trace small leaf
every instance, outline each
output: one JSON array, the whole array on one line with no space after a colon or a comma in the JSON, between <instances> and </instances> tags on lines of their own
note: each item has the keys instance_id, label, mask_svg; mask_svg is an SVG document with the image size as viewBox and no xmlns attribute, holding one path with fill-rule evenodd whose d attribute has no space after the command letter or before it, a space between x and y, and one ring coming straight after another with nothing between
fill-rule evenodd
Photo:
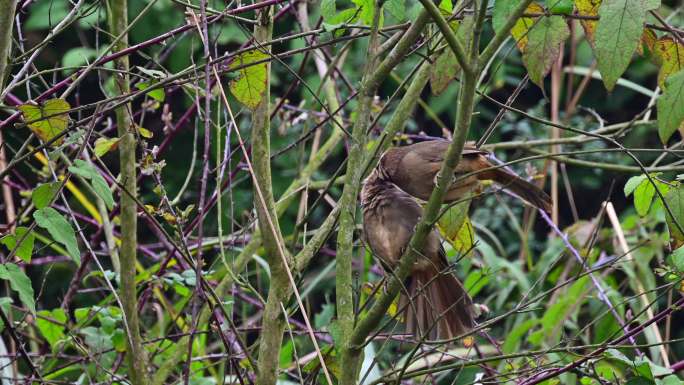
<instances>
[{"instance_id":1,"label":"small leaf","mask_svg":"<svg viewBox=\"0 0 684 385\"><path fill-rule=\"evenodd\" d=\"M68 114L70 107L69 103L62 99L49 99L40 105L25 104L18 107L29 127L42 141L47 142L63 132L67 127L69 119ZM63 137L53 143L53 146L63 143Z\"/></svg>"},{"instance_id":2,"label":"small leaf","mask_svg":"<svg viewBox=\"0 0 684 385\"><path fill-rule=\"evenodd\" d=\"M164 72L159 70L149 69L140 66L136 66L136 70L137 69L144 74L154 79L160 80L166 78L167 74Z\"/></svg>"},{"instance_id":3,"label":"small leaf","mask_svg":"<svg viewBox=\"0 0 684 385\"><path fill-rule=\"evenodd\" d=\"M648 212L652 202L654 196L656 191L653 184L649 179L645 179L638 185L634 192L634 205L637 212L641 217L645 216Z\"/></svg>"},{"instance_id":4,"label":"small leaf","mask_svg":"<svg viewBox=\"0 0 684 385\"><path fill-rule=\"evenodd\" d=\"M165 92L163 88L155 88L145 93L153 99L159 102L164 102L165 98ZM151 87L154 83L143 82L139 82L135 84L136 89L143 91Z\"/></svg>"},{"instance_id":5,"label":"small leaf","mask_svg":"<svg viewBox=\"0 0 684 385\"><path fill-rule=\"evenodd\" d=\"M575 0L575 6L577 10L578 15L583 16L593 17L598 16L598 11L601 4L601 0ZM597 20L589 20L585 19L583 20L579 20L585 32L585 35L592 48L595 48L595 33L597 24Z\"/></svg>"},{"instance_id":6,"label":"small leaf","mask_svg":"<svg viewBox=\"0 0 684 385\"><path fill-rule=\"evenodd\" d=\"M97 51L91 48L85 47L75 47L66 52L62 58L62 67L68 67L64 69L65 74L69 74L73 73L76 69L75 67L79 67L87 64L93 59L97 56Z\"/></svg>"},{"instance_id":7,"label":"small leaf","mask_svg":"<svg viewBox=\"0 0 684 385\"><path fill-rule=\"evenodd\" d=\"M453 206L439 219L437 226L441 234L452 246L458 253L463 253L471 249L474 243L474 229L467 215L470 201L466 201Z\"/></svg>"},{"instance_id":8,"label":"small leaf","mask_svg":"<svg viewBox=\"0 0 684 385\"><path fill-rule=\"evenodd\" d=\"M598 67L604 84L608 91L612 91L617 81L626 70L640 42L643 31L646 11L642 0L603 0L599 10L599 19L596 30L595 39L595 44Z\"/></svg>"},{"instance_id":9,"label":"small leaf","mask_svg":"<svg viewBox=\"0 0 684 385\"><path fill-rule=\"evenodd\" d=\"M684 69L684 46L675 41L673 38L668 36L658 39L653 46L654 55L660 65L660 70L658 76L658 85L662 88L666 88L666 80L672 75Z\"/></svg>"},{"instance_id":10,"label":"small leaf","mask_svg":"<svg viewBox=\"0 0 684 385\"><path fill-rule=\"evenodd\" d=\"M667 143L670 138L684 122L684 70L670 76L667 80L667 86L664 90L663 94L657 99L657 109L658 133L663 144Z\"/></svg>"},{"instance_id":11,"label":"small leaf","mask_svg":"<svg viewBox=\"0 0 684 385\"><path fill-rule=\"evenodd\" d=\"M528 34L535 24L537 18L529 17L520 17L511 30L511 34L515 41L520 51L525 54L529 38ZM525 13L535 14L544 12L543 7L537 3L532 2L527 8ZM515 2L513 6L518 6Z\"/></svg>"},{"instance_id":12,"label":"small leaf","mask_svg":"<svg viewBox=\"0 0 684 385\"><path fill-rule=\"evenodd\" d=\"M48 231L52 238L59 243L65 246L70 256L76 263L80 265L80 254L74 229L71 225L61 214L51 207L45 207L45 208L38 210L33 213L33 216L38 226Z\"/></svg>"},{"instance_id":13,"label":"small leaf","mask_svg":"<svg viewBox=\"0 0 684 385\"><path fill-rule=\"evenodd\" d=\"M149 139L153 137L154 135L151 131L145 128L140 126L136 126L137 129L140 135L144 138Z\"/></svg>"},{"instance_id":14,"label":"small leaf","mask_svg":"<svg viewBox=\"0 0 684 385\"><path fill-rule=\"evenodd\" d=\"M665 196L665 203L671 212L672 216L666 209L666 219L670 233L672 238L679 241L684 241L684 233L680 230L684 230L684 188L678 187L670 190Z\"/></svg>"},{"instance_id":15,"label":"small leaf","mask_svg":"<svg viewBox=\"0 0 684 385\"><path fill-rule=\"evenodd\" d=\"M231 64L229 69L245 66L247 66L238 70L238 77L229 83L229 87L233 95L243 104L251 109L255 109L261 101L262 97L266 91L267 69L267 62L251 65L250 64L269 58L269 55L257 50L252 50L240 54Z\"/></svg>"},{"instance_id":16,"label":"small leaf","mask_svg":"<svg viewBox=\"0 0 684 385\"><path fill-rule=\"evenodd\" d=\"M105 180L94 166L82 160L78 159L74 161L74 165L69 167L69 171L91 181L91 186L93 190L103 201L109 210L112 210L114 205L114 201L111 189Z\"/></svg>"},{"instance_id":17,"label":"small leaf","mask_svg":"<svg viewBox=\"0 0 684 385\"><path fill-rule=\"evenodd\" d=\"M94 146L94 152L97 157L101 157L110 151L116 149L121 138L112 138L100 137L95 141Z\"/></svg>"},{"instance_id":18,"label":"small leaf","mask_svg":"<svg viewBox=\"0 0 684 385\"><path fill-rule=\"evenodd\" d=\"M61 185L60 181L38 185L33 191L31 197L33 203L37 209L41 209L48 206L51 203L58 192Z\"/></svg>"},{"instance_id":19,"label":"small leaf","mask_svg":"<svg viewBox=\"0 0 684 385\"><path fill-rule=\"evenodd\" d=\"M51 311L47 310L38 311L37 315L40 316L36 318L36 325L43 336L49 344L52 349L55 350L57 343L65 338L65 325L67 321L67 317L65 311L61 308L57 308Z\"/></svg>"},{"instance_id":20,"label":"small leaf","mask_svg":"<svg viewBox=\"0 0 684 385\"><path fill-rule=\"evenodd\" d=\"M542 17L531 29L528 34L528 40L526 48L523 52L523 60L528 70L530 80L543 89L543 79L547 75L558 58L561 50L561 45L569 36L570 31L565 21L562 16L551 16L549 17Z\"/></svg>"},{"instance_id":21,"label":"small leaf","mask_svg":"<svg viewBox=\"0 0 684 385\"><path fill-rule=\"evenodd\" d=\"M26 227L20 226L15 229L14 234L8 234L0 238L0 242L8 248L10 252L14 251L15 255L19 257L22 260L28 263L30 262L34 246L35 234ZM17 246L17 241L21 241L21 243Z\"/></svg>"},{"instance_id":22,"label":"small leaf","mask_svg":"<svg viewBox=\"0 0 684 385\"><path fill-rule=\"evenodd\" d=\"M624 190L625 197L627 197L632 194L633 191L648 177L644 174L641 175L632 177L625 183Z\"/></svg>"},{"instance_id":23,"label":"small leaf","mask_svg":"<svg viewBox=\"0 0 684 385\"><path fill-rule=\"evenodd\" d=\"M11 289L18 293L21 301L23 303L28 307L31 312L35 313L35 305L34 292L31 283L31 281L21 269L19 266L11 263L8 263L0 265L0 278L9 281Z\"/></svg>"}]
</instances>

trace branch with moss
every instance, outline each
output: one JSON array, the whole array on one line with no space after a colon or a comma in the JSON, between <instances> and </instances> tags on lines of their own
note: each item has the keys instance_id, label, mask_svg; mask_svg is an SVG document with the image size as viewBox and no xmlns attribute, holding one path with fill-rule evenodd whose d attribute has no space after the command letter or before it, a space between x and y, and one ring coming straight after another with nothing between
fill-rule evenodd
<instances>
[{"instance_id":1,"label":"branch with moss","mask_svg":"<svg viewBox=\"0 0 684 385\"><path fill-rule=\"evenodd\" d=\"M127 340L127 360L130 370L130 380L133 385L144 385L148 383L147 367L147 355L143 347L139 324L136 287L137 237L137 209L135 199L127 194L121 193L120 200L121 243L120 250L120 296L129 334ZM120 172L120 181L124 189L134 195L137 193L135 125L130 112L131 108L130 104L126 104L116 109L116 118L119 136ZM128 24L128 17L127 0L109 0L107 3L109 32L114 36L121 36L114 46L114 51L122 51L128 47L128 38L125 32ZM115 76L117 94L130 94L129 61L128 56L123 56L115 60L115 66L121 72Z\"/></svg>"}]
</instances>

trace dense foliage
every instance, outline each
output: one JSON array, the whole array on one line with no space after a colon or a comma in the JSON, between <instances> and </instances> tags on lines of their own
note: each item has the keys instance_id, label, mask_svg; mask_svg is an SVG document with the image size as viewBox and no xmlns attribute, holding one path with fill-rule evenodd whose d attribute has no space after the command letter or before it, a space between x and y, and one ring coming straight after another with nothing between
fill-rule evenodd
<instances>
[{"instance_id":1,"label":"dense foliage","mask_svg":"<svg viewBox=\"0 0 684 385\"><path fill-rule=\"evenodd\" d=\"M72 384L382 384L684 384L684 163L684 13L679 1L662 0L385 0L274 0L226 2L215 0L0 0L0 320L0 383ZM538 211L496 185L484 183L467 201L442 206L444 178L424 205L425 213L397 269L389 274L364 244L358 198L361 183L387 148L440 137L452 142L442 173L452 174L467 139L514 172L546 189L554 201L550 214ZM479 308L478 327L454 341L430 341L404 332L403 313L396 296L432 225L442 233L449 263Z\"/></svg>"}]
</instances>

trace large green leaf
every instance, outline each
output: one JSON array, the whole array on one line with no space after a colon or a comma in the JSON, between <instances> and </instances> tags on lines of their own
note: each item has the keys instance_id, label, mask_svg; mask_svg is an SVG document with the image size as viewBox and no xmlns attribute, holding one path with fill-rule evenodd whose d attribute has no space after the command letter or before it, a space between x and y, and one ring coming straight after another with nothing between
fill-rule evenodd
<instances>
[{"instance_id":1,"label":"large green leaf","mask_svg":"<svg viewBox=\"0 0 684 385\"><path fill-rule=\"evenodd\" d=\"M18 293L21 301L28 307L31 312L35 312L35 305L34 292L31 283L31 281L21 269L19 266L11 263L8 263L0 265L0 279L9 281L11 289Z\"/></svg>"},{"instance_id":2,"label":"large green leaf","mask_svg":"<svg viewBox=\"0 0 684 385\"><path fill-rule=\"evenodd\" d=\"M663 143L667 143L671 136L681 127L684 122L684 69L671 76L666 80L666 87L663 93L658 99L657 103L658 123L658 131L660 138Z\"/></svg>"},{"instance_id":3,"label":"large green leaf","mask_svg":"<svg viewBox=\"0 0 684 385\"><path fill-rule=\"evenodd\" d=\"M33 213L33 216L38 226L48 231L52 238L59 243L65 246L71 258L78 264L80 264L80 254L74 229L71 225L61 214L51 207L45 207L45 208L38 210Z\"/></svg>"},{"instance_id":4,"label":"large green leaf","mask_svg":"<svg viewBox=\"0 0 684 385\"><path fill-rule=\"evenodd\" d=\"M251 64L267 59L268 55L258 50L251 50L238 55L230 65L230 69L239 68L237 77L230 81L229 87L233 95L243 104L251 109L255 109L261 100L263 95L266 90L267 70L267 62L263 62L258 64Z\"/></svg>"},{"instance_id":5,"label":"large green leaf","mask_svg":"<svg viewBox=\"0 0 684 385\"><path fill-rule=\"evenodd\" d=\"M40 139L46 142L52 139L63 132L67 127L69 119L68 114L70 107L69 103L62 99L49 99L40 105L25 104L18 107L29 127ZM61 138L52 144L58 145L63 142L63 138Z\"/></svg>"},{"instance_id":6,"label":"large green leaf","mask_svg":"<svg viewBox=\"0 0 684 385\"><path fill-rule=\"evenodd\" d=\"M646 10L643 0L604 0L600 6L598 14L600 18L595 33L595 46L598 65L604 84L609 91L613 89L616 83L628 66L638 46L642 36Z\"/></svg>"},{"instance_id":7,"label":"large green leaf","mask_svg":"<svg viewBox=\"0 0 684 385\"><path fill-rule=\"evenodd\" d=\"M550 72L553 63L559 58L562 42L569 37L569 30L566 22L562 16L541 17L528 33L527 46L523 53L523 59L528 71L530 79L541 88L543 88L543 79Z\"/></svg>"}]
</instances>

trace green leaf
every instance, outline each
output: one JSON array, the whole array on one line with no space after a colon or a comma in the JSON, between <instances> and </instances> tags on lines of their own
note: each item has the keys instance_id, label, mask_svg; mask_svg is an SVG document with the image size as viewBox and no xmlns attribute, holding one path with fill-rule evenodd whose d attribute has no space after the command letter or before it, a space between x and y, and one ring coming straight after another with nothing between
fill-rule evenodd
<instances>
[{"instance_id":1,"label":"green leaf","mask_svg":"<svg viewBox=\"0 0 684 385\"><path fill-rule=\"evenodd\" d=\"M515 351L519 345L519 343L523 336L533 327L539 324L540 320L537 318L533 318L521 323L514 328L507 335L502 348L503 353L509 354Z\"/></svg>"},{"instance_id":2,"label":"green leaf","mask_svg":"<svg viewBox=\"0 0 684 385\"><path fill-rule=\"evenodd\" d=\"M563 14L568 15L572 13L573 9L573 0L546 0L546 6L549 11L554 14Z\"/></svg>"},{"instance_id":3,"label":"green leaf","mask_svg":"<svg viewBox=\"0 0 684 385\"><path fill-rule=\"evenodd\" d=\"M684 189L680 186L669 191L665 196L665 202L672 214L672 216L666 209L666 221L672 237L673 238L679 241L684 241L684 234L677 225L677 222L683 231L684 229Z\"/></svg>"},{"instance_id":4,"label":"green leaf","mask_svg":"<svg viewBox=\"0 0 684 385\"><path fill-rule=\"evenodd\" d=\"M645 179L638 185L634 192L634 205L637 212L641 217L645 216L648 212L656 192L655 188L649 179Z\"/></svg>"},{"instance_id":5,"label":"green leaf","mask_svg":"<svg viewBox=\"0 0 684 385\"><path fill-rule=\"evenodd\" d=\"M360 21L365 25L369 26L373 23L375 7L375 0L351 0L357 7Z\"/></svg>"},{"instance_id":6,"label":"green leaf","mask_svg":"<svg viewBox=\"0 0 684 385\"><path fill-rule=\"evenodd\" d=\"M11 252L14 251L15 255L25 262L30 262L34 245L35 235L31 230L31 233L27 227L19 226L15 230L14 234L8 234L0 238L0 243L4 244ZM17 247L17 241L21 240L21 242Z\"/></svg>"},{"instance_id":7,"label":"green leaf","mask_svg":"<svg viewBox=\"0 0 684 385\"><path fill-rule=\"evenodd\" d=\"M684 69L684 45L678 43L671 37L668 36L659 38L653 45L653 54L660 66L658 77L658 85L662 88L667 88L666 80L672 75Z\"/></svg>"},{"instance_id":8,"label":"green leaf","mask_svg":"<svg viewBox=\"0 0 684 385\"><path fill-rule=\"evenodd\" d=\"M682 246L673 251L669 258L671 263L676 270L680 272L684 272L684 246Z\"/></svg>"},{"instance_id":9,"label":"green leaf","mask_svg":"<svg viewBox=\"0 0 684 385\"><path fill-rule=\"evenodd\" d=\"M68 114L70 107L69 103L62 99L49 99L41 104L37 105L27 104L21 105L17 108L22 112L24 120L27 122L28 126L42 141L47 142L63 132L67 127L69 119ZM53 143L53 145L60 145L63 141L63 137Z\"/></svg>"},{"instance_id":10,"label":"green leaf","mask_svg":"<svg viewBox=\"0 0 684 385\"><path fill-rule=\"evenodd\" d=\"M388 0L384 5L385 9L394 17L399 21L402 21L406 19L406 9L405 0Z\"/></svg>"},{"instance_id":11,"label":"green leaf","mask_svg":"<svg viewBox=\"0 0 684 385\"><path fill-rule=\"evenodd\" d=\"M34 292L31 283L31 281L21 269L19 266L11 263L8 263L0 265L0 279L9 281L11 289L18 293L21 301L23 303L28 307L31 312L35 312L35 305Z\"/></svg>"},{"instance_id":12,"label":"green leaf","mask_svg":"<svg viewBox=\"0 0 684 385\"><path fill-rule=\"evenodd\" d=\"M164 102L165 98L165 92L163 88L155 88L155 89L148 91L146 94L155 100L159 102ZM154 83L143 82L139 82L135 84L136 89L143 91L151 87Z\"/></svg>"},{"instance_id":13,"label":"green leaf","mask_svg":"<svg viewBox=\"0 0 684 385\"><path fill-rule=\"evenodd\" d=\"M65 246L70 256L76 263L80 265L80 254L74 229L71 225L61 214L51 207L45 207L45 208L38 210L33 213L33 216L38 226L48 231L48 232L55 241Z\"/></svg>"},{"instance_id":14,"label":"green leaf","mask_svg":"<svg viewBox=\"0 0 684 385\"><path fill-rule=\"evenodd\" d=\"M75 67L79 67L87 64L95 58L97 57L97 51L91 48L85 47L75 47L66 52L62 58L62 67L68 67L64 69L64 74L69 74L73 73L76 69Z\"/></svg>"},{"instance_id":15,"label":"green leaf","mask_svg":"<svg viewBox=\"0 0 684 385\"><path fill-rule=\"evenodd\" d=\"M616 83L628 66L640 42L643 31L646 11L643 4L643 0L603 0L598 13L600 18L597 24L595 35L595 43L598 68L605 86L611 92Z\"/></svg>"},{"instance_id":16,"label":"green leaf","mask_svg":"<svg viewBox=\"0 0 684 385\"><path fill-rule=\"evenodd\" d=\"M69 167L69 171L91 181L91 186L93 190L103 201L109 210L113 210L114 202L113 195L111 190L105 179L101 176L97 169L91 164L79 159L74 161L74 165Z\"/></svg>"},{"instance_id":17,"label":"green leaf","mask_svg":"<svg viewBox=\"0 0 684 385\"><path fill-rule=\"evenodd\" d=\"M471 297L475 297L489 282L490 279L489 274L486 274L480 269L470 272L465 280L463 284L466 289Z\"/></svg>"},{"instance_id":18,"label":"green leaf","mask_svg":"<svg viewBox=\"0 0 684 385\"><path fill-rule=\"evenodd\" d=\"M523 60L528 71L530 79L541 88L543 88L543 79L547 75L560 55L561 45L569 36L569 30L566 22L562 16L553 16L549 17L541 17L528 33L528 40L526 48L523 53Z\"/></svg>"},{"instance_id":19,"label":"green leaf","mask_svg":"<svg viewBox=\"0 0 684 385\"><path fill-rule=\"evenodd\" d=\"M666 80L667 87L665 88L663 94L657 99L657 109L658 131L661 141L665 144L670 138L684 122L684 69L671 76Z\"/></svg>"},{"instance_id":20,"label":"green leaf","mask_svg":"<svg viewBox=\"0 0 684 385\"><path fill-rule=\"evenodd\" d=\"M65 338L65 325L67 321L67 316L65 312L62 308L56 308L51 311L47 310L40 311L36 314L40 317L36 317L36 325L41 333L53 350L56 348L57 343Z\"/></svg>"},{"instance_id":21,"label":"green leaf","mask_svg":"<svg viewBox=\"0 0 684 385\"><path fill-rule=\"evenodd\" d=\"M111 150L115 149L119 142L121 138L112 138L100 137L95 141L94 146L94 152L97 157L101 157L107 153Z\"/></svg>"},{"instance_id":22,"label":"green leaf","mask_svg":"<svg viewBox=\"0 0 684 385\"><path fill-rule=\"evenodd\" d=\"M437 227L442 237L450 243L457 252L465 252L472 246L474 239L474 231L470 222L467 217L470 200L451 206L438 220Z\"/></svg>"},{"instance_id":23,"label":"green leaf","mask_svg":"<svg viewBox=\"0 0 684 385\"><path fill-rule=\"evenodd\" d=\"M31 197L33 203L37 209L41 209L48 206L51 203L58 192L61 185L60 181L38 185L33 191Z\"/></svg>"},{"instance_id":24,"label":"green leaf","mask_svg":"<svg viewBox=\"0 0 684 385\"><path fill-rule=\"evenodd\" d=\"M257 50L252 50L240 54L230 65L230 70L240 67L247 65L247 66L238 70L238 77L230 81L229 86L231 92L236 98L240 102L250 109L255 109L261 101L262 97L266 91L267 69L267 62L251 65L250 64L269 58L269 55Z\"/></svg>"},{"instance_id":25,"label":"green leaf","mask_svg":"<svg viewBox=\"0 0 684 385\"><path fill-rule=\"evenodd\" d=\"M322 16L324 21L327 22L331 19L336 15L336 6L335 1L337 0L322 0L320 5L321 15Z\"/></svg>"},{"instance_id":26,"label":"green leaf","mask_svg":"<svg viewBox=\"0 0 684 385\"><path fill-rule=\"evenodd\" d=\"M647 177L644 173L642 175L631 177L626 183L624 187L624 191L625 197L627 197L633 193L634 191Z\"/></svg>"}]
</instances>

